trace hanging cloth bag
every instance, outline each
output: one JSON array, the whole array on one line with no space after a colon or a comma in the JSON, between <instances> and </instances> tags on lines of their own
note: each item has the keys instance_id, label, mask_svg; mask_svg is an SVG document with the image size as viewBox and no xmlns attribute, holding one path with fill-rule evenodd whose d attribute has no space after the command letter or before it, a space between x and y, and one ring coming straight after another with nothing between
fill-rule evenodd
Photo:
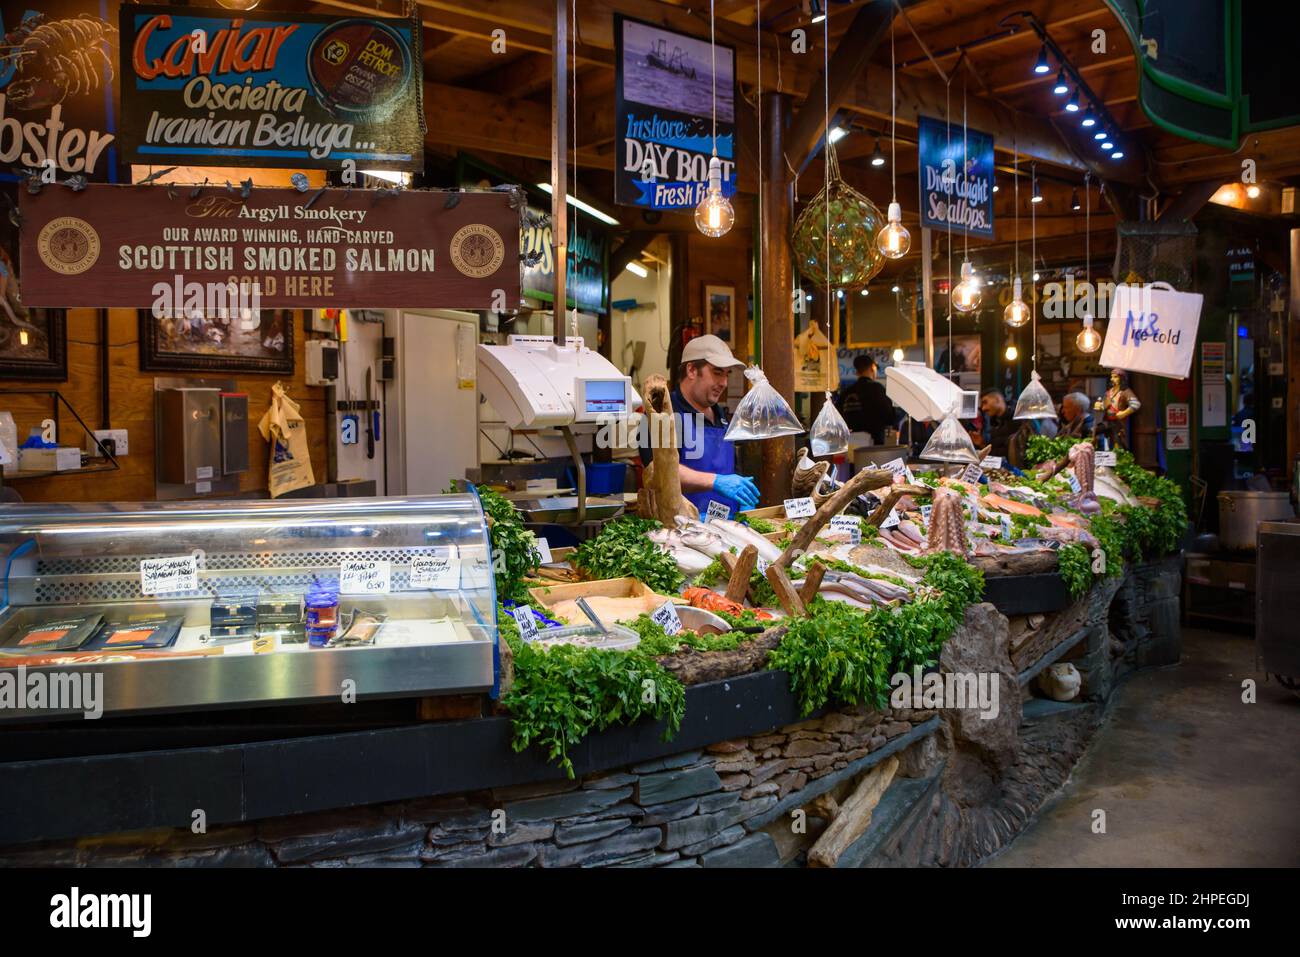
<instances>
[{"instance_id":1,"label":"hanging cloth bag","mask_svg":"<svg viewBox=\"0 0 1300 957\"><path fill-rule=\"evenodd\" d=\"M262 436L271 445L268 460L268 485L272 499L315 483L311 462L305 423L298 404L288 397L282 385L278 382L273 386L270 406L259 422L258 428Z\"/></svg>"}]
</instances>

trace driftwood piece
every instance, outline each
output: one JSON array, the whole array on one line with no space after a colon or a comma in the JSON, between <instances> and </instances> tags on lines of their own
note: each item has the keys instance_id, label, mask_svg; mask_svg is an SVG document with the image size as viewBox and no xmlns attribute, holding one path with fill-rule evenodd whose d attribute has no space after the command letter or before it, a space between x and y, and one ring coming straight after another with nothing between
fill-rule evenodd
<instances>
[{"instance_id":1,"label":"driftwood piece","mask_svg":"<svg viewBox=\"0 0 1300 957\"><path fill-rule=\"evenodd\" d=\"M838 812L808 853L808 867L834 867L842 854L864 833L871 822L873 812L892 780L899 765L898 757L892 755L862 777L853 793L839 805Z\"/></svg>"},{"instance_id":2,"label":"driftwood piece","mask_svg":"<svg viewBox=\"0 0 1300 957\"><path fill-rule=\"evenodd\" d=\"M657 519L665 528L676 528L675 517L680 515L695 521L700 519L699 510L682 494L680 472L680 457L676 428L667 381L662 375L652 375L645 380L643 392L652 452L652 463L643 472L643 488L638 494L638 511L641 516Z\"/></svg>"},{"instance_id":3,"label":"driftwood piece","mask_svg":"<svg viewBox=\"0 0 1300 957\"><path fill-rule=\"evenodd\" d=\"M800 598L806 605L812 601L813 597L817 594L826 571L826 566L818 561L814 561L807 571L803 585L799 591Z\"/></svg>"},{"instance_id":4,"label":"driftwood piece","mask_svg":"<svg viewBox=\"0 0 1300 957\"><path fill-rule=\"evenodd\" d=\"M975 556L970 563L981 569L987 577L1036 574L1059 571L1059 559L1056 551L1044 550L1020 553L1009 553L993 556Z\"/></svg>"},{"instance_id":5,"label":"driftwood piece","mask_svg":"<svg viewBox=\"0 0 1300 957\"><path fill-rule=\"evenodd\" d=\"M725 598L739 603L743 601L749 590L751 577L757 561L757 548L752 545L746 545L738 555L730 552L724 552L719 556L724 566L729 572L729 578L725 594Z\"/></svg>"},{"instance_id":6,"label":"driftwood piece","mask_svg":"<svg viewBox=\"0 0 1300 957\"><path fill-rule=\"evenodd\" d=\"M765 575L772 586L783 609L787 615L794 617L806 616L807 609L799 593L794 587L785 568L776 563L768 566Z\"/></svg>"},{"instance_id":7,"label":"driftwood piece","mask_svg":"<svg viewBox=\"0 0 1300 957\"><path fill-rule=\"evenodd\" d=\"M867 519L868 524L879 528L897 503L905 493L900 487L893 487L885 496Z\"/></svg>"},{"instance_id":8,"label":"driftwood piece","mask_svg":"<svg viewBox=\"0 0 1300 957\"><path fill-rule=\"evenodd\" d=\"M788 568L795 558L805 553L808 547L822 528L861 493L889 485L893 482L893 473L883 469L867 469L856 474L818 507L817 511L797 530L788 546L774 564L783 569Z\"/></svg>"},{"instance_id":9,"label":"driftwood piece","mask_svg":"<svg viewBox=\"0 0 1300 957\"><path fill-rule=\"evenodd\" d=\"M779 645L787 630L784 625L776 625L730 651L720 652L703 652L695 649L683 648L671 655L659 657L656 661L687 686L726 679L763 670L766 666L768 654Z\"/></svg>"}]
</instances>

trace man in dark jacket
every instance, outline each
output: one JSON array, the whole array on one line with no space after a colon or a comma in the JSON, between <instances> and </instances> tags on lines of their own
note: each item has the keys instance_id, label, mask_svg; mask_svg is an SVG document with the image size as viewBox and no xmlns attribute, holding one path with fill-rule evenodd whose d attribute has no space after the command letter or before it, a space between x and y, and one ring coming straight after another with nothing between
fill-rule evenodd
<instances>
[{"instance_id":1,"label":"man in dark jacket","mask_svg":"<svg viewBox=\"0 0 1300 957\"><path fill-rule=\"evenodd\" d=\"M1007 406L1006 399L1000 391L993 389L985 392L980 399L980 408L983 425L981 431L970 431L971 438L977 449L987 445L991 445L990 455L1008 458L1010 441L1020 427L1020 423L1014 420Z\"/></svg>"},{"instance_id":2,"label":"man in dark jacket","mask_svg":"<svg viewBox=\"0 0 1300 957\"><path fill-rule=\"evenodd\" d=\"M870 434L875 445L883 444L885 429L896 424L898 417L883 385L876 381L877 363L870 355L863 354L855 357L854 364L858 379L841 389L837 398L837 404L851 432L864 432Z\"/></svg>"}]
</instances>

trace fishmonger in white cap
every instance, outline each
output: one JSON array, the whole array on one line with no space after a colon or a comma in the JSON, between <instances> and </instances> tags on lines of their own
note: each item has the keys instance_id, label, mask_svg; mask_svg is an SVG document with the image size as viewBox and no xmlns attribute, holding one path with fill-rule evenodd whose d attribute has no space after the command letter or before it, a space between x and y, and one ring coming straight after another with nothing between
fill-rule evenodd
<instances>
[{"instance_id":1,"label":"fishmonger in white cap","mask_svg":"<svg viewBox=\"0 0 1300 957\"><path fill-rule=\"evenodd\" d=\"M759 491L751 478L735 473L735 446L724 439L729 422L726 409L718 403L727 388L730 369L743 366L743 362L734 357L725 342L713 334L694 337L683 349L677 387L671 394L672 411L679 416L702 416L701 442L693 449L682 448L680 474L683 493L705 516L710 502L715 501L725 505L733 516L739 511L753 508L759 502ZM647 445L640 450L643 463L650 464L653 450Z\"/></svg>"}]
</instances>

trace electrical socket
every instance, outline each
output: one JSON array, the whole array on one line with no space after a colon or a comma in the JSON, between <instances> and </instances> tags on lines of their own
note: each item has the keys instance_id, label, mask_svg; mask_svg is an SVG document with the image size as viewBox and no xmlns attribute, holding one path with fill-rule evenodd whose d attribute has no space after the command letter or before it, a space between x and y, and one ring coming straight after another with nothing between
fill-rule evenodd
<instances>
[{"instance_id":1,"label":"electrical socket","mask_svg":"<svg viewBox=\"0 0 1300 957\"><path fill-rule=\"evenodd\" d=\"M99 457L100 453L95 439L109 446L115 458L128 454L128 431L124 429L110 429L108 430L94 430L93 437L87 436L85 444L85 451L93 457Z\"/></svg>"}]
</instances>

